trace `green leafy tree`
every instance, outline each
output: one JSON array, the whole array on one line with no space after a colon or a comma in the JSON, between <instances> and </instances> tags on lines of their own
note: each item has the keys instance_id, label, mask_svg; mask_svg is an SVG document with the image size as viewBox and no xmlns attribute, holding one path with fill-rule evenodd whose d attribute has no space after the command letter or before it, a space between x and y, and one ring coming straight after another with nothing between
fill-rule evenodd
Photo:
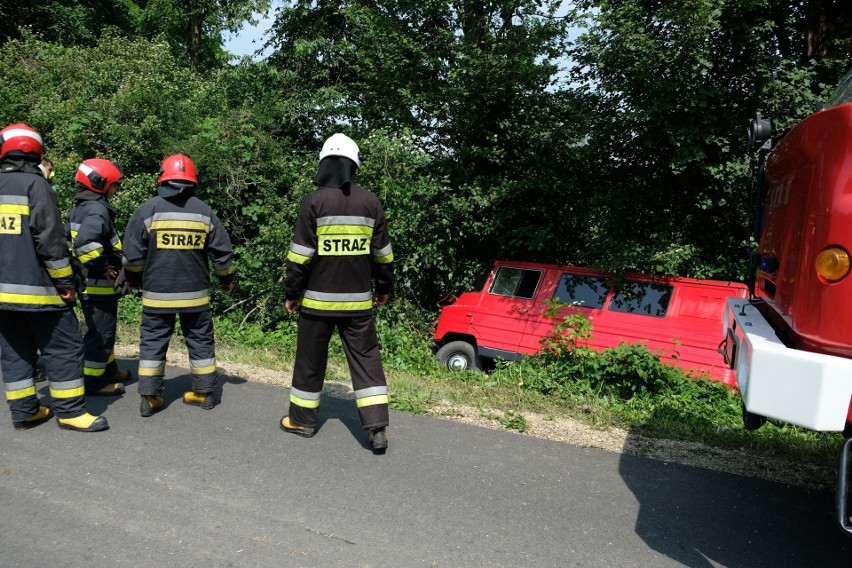
<instances>
[{"instance_id":1,"label":"green leafy tree","mask_svg":"<svg viewBox=\"0 0 852 568\"><path fill-rule=\"evenodd\" d=\"M746 280L752 165L744 155L744 125L756 110L772 116L783 130L814 110L845 65L845 47L850 35L850 10L835 2L783 2L715 0L583 0L575 4L588 12L589 29L571 53L577 63L574 80L595 93L589 139L595 185L599 188L590 209L596 231L588 233L587 256L616 269L632 268L705 277L738 277Z\"/></svg>"}]
</instances>

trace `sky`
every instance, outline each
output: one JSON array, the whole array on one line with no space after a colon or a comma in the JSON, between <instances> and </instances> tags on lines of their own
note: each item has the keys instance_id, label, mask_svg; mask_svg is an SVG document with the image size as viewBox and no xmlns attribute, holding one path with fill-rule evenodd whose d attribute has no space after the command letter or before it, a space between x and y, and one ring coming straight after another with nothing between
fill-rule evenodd
<instances>
[{"instance_id":1,"label":"sky","mask_svg":"<svg viewBox=\"0 0 852 568\"><path fill-rule=\"evenodd\" d=\"M274 20L275 12L274 7L269 10L268 16L264 17L258 13L259 20L256 25L247 25L242 28L238 34L231 34L227 33L224 35L225 43L224 48L231 53L237 56L249 55L256 59L262 59L263 56L259 57L255 56L254 52L261 48L265 40L264 35ZM273 6L278 3L273 1Z\"/></svg>"}]
</instances>

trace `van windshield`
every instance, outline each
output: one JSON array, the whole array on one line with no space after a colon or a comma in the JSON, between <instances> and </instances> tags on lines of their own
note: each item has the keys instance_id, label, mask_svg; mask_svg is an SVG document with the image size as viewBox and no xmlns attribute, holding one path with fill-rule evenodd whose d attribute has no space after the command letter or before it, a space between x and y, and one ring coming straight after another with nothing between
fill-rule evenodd
<instances>
[{"instance_id":1,"label":"van windshield","mask_svg":"<svg viewBox=\"0 0 852 568\"><path fill-rule=\"evenodd\" d=\"M850 72L845 75L829 99L826 104L826 108L837 106L843 104L852 102L852 69Z\"/></svg>"}]
</instances>

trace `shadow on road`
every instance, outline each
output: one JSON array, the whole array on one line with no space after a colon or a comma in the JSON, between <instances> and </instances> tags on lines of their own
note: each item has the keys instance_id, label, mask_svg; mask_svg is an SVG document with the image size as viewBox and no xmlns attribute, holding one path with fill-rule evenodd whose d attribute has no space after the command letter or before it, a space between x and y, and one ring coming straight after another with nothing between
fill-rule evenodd
<instances>
[{"instance_id":1,"label":"shadow on road","mask_svg":"<svg viewBox=\"0 0 852 568\"><path fill-rule=\"evenodd\" d=\"M814 491L762 480L626 455L622 455L618 471L640 505L634 532L652 549L686 566L697 568L729 567L742 568L793 566L798 568L848 565L852 548L852 541L842 534L833 521L833 493L829 491Z\"/></svg>"}]
</instances>

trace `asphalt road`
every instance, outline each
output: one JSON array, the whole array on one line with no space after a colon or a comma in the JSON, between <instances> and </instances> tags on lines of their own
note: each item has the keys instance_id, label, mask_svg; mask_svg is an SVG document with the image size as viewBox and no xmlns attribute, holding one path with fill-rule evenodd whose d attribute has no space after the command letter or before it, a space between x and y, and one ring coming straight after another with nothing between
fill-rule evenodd
<instances>
[{"instance_id":1,"label":"asphalt road","mask_svg":"<svg viewBox=\"0 0 852 568\"><path fill-rule=\"evenodd\" d=\"M139 417L135 382L123 398L90 398L90 409L107 415L112 429L104 433L84 434L60 430L53 421L28 431L13 431L8 413L0 425L0 567L277 567L522 567L821 567L850 565L852 542L833 525L831 493L815 493L764 481L590 449L426 417L391 413L390 450L380 457L369 450L352 401L323 397L320 430L312 440L279 431L288 390L226 376L219 406L209 412L181 404L180 397L189 384L187 370L168 367L167 408L147 420Z\"/></svg>"}]
</instances>

